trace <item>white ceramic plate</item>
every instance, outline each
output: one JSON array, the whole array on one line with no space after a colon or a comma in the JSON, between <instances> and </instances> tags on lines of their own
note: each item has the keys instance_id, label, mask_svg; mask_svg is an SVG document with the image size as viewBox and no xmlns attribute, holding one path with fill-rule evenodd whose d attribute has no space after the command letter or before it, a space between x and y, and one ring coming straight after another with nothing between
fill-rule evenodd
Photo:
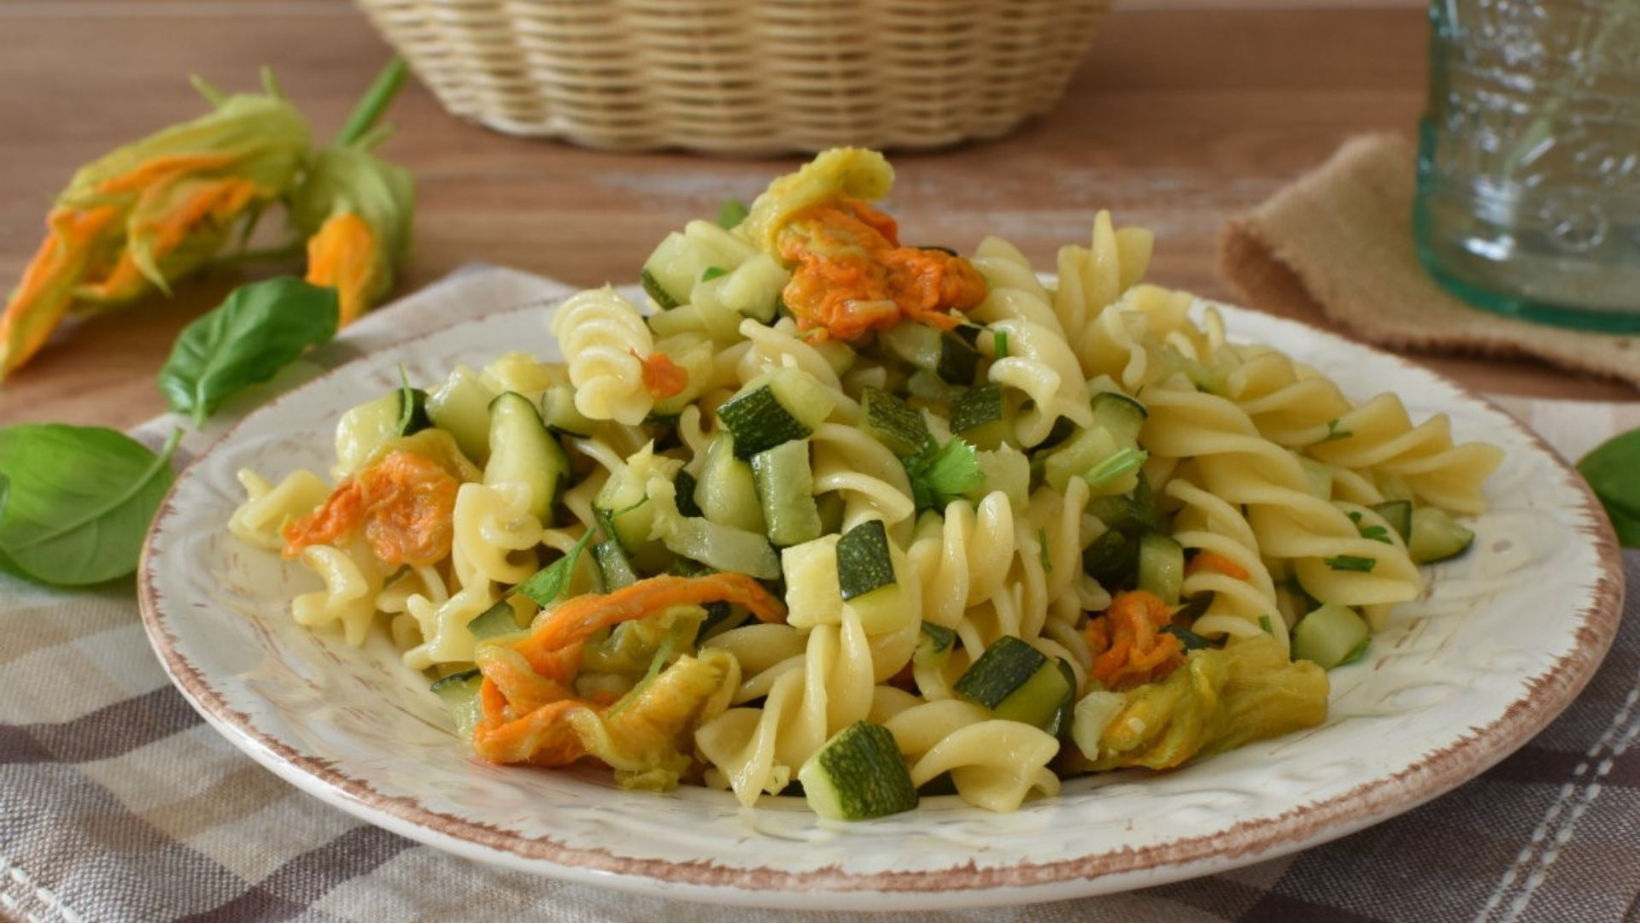
<instances>
[{"instance_id":1,"label":"white ceramic plate","mask_svg":"<svg viewBox=\"0 0 1640 924\"><path fill-rule=\"evenodd\" d=\"M416 382L440 379L457 363L476 365L512 348L557 355L546 329L550 308L539 307L468 322L352 363L255 411L179 477L151 531L140 573L142 609L150 639L175 683L203 715L233 743L295 786L401 835L481 861L581 882L720 903L887 910L1059 899L1150 885L1225 870L1342 836L1437 796L1501 759L1558 715L1596 668L1615 630L1622 594L1616 547L1584 483L1550 450L1499 410L1421 367L1301 325L1234 308L1223 309L1232 334L1273 344L1319 367L1357 399L1390 387L1402 394L1415 417L1448 412L1458 439L1493 441L1508 454L1487 488L1493 509L1478 522L1475 549L1461 560L1432 568L1427 597L1404 607L1364 661L1333 673L1331 716L1321 728L1246 747L1164 775L1125 774L1067 781L1063 794L999 816L938 796L911 813L853 826L818 823L798 799L769 799L745 811L726 793L688 787L667 795L622 791L597 771L562 772L487 765L469 756L423 676L404 667L383 636L358 649L293 624L287 602L317 579L229 536L224 525L242 496L233 474L247 465L273 478L299 467L329 469L334 421L349 406L397 386L401 362Z\"/></svg>"}]
</instances>

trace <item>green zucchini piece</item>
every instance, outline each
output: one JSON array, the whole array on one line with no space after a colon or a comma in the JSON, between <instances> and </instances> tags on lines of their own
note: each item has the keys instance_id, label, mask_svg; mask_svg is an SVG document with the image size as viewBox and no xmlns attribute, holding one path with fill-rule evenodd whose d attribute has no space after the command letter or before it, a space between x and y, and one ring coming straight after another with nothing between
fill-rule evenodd
<instances>
[{"instance_id":1,"label":"green zucchini piece","mask_svg":"<svg viewBox=\"0 0 1640 924\"><path fill-rule=\"evenodd\" d=\"M569 459L557 441L547 430L535 406L530 400L515 392L506 392L493 400L489 408L490 428L490 457L484 469L484 484L523 483L531 489L529 512L544 524L550 524L552 508L569 474Z\"/></svg>"},{"instance_id":2,"label":"green zucchini piece","mask_svg":"<svg viewBox=\"0 0 1640 924\"><path fill-rule=\"evenodd\" d=\"M426 408L433 425L450 433L465 456L476 465L483 466L489 457L489 405L495 396L480 381L477 373L465 366L457 366L443 385L428 397Z\"/></svg>"},{"instance_id":3,"label":"green zucchini piece","mask_svg":"<svg viewBox=\"0 0 1640 924\"><path fill-rule=\"evenodd\" d=\"M1149 411L1137 400L1116 392L1102 392L1094 395L1091 401L1094 418L1094 426L1104 426L1120 444L1136 448L1139 432Z\"/></svg>"},{"instance_id":4,"label":"green zucchini piece","mask_svg":"<svg viewBox=\"0 0 1640 924\"><path fill-rule=\"evenodd\" d=\"M713 522L761 534L766 530L752 467L738 456L732 434L725 429L716 433L708 445L695 494L695 498L704 516Z\"/></svg>"},{"instance_id":5,"label":"green zucchini piece","mask_svg":"<svg viewBox=\"0 0 1640 924\"><path fill-rule=\"evenodd\" d=\"M1166 524L1158 509L1154 494L1142 473L1134 490L1124 495L1097 497L1090 501L1087 511L1100 519L1108 528L1120 530L1135 536L1147 532L1167 533Z\"/></svg>"},{"instance_id":6,"label":"green zucchini piece","mask_svg":"<svg viewBox=\"0 0 1640 924\"><path fill-rule=\"evenodd\" d=\"M1074 674L1067 680L1066 672L1057 659L1050 659L1024 641L1012 636L1003 636L988 648L953 685L954 692L991 710L996 717L1021 722L1045 729L1054 721L1057 713L1075 695Z\"/></svg>"},{"instance_id":7,"label":"green zucchini piece","mask_svg":"<svg viewBox=\"0 0 1640 924\"><path fill-rule=\"evenodd\" d=\"M1367 622L1351 608L1339 604L1327 603L1312 611L1299 620L1292 630L1291 651L1293 658L1313 661L1326 670L1344 663L1371 635Z\"/></svg>"},{"instance_id":8,"label":"green zucchini piece","mask_svg":"<svg viewBox=\"0 0 1640 924\"><path fill-rule=\"evenodd\" d=\"M1475 532L1457 522L1449 515L1436 507L1418 507L1411 513L1411 535L1408 541L1408 552L1415 563L1426 564L1447 560L1463 554L1472 546Z\"/></svg>"},{"instance_id":9,"label":"green zucchini piece","mask_svg":"<svg viewBox=\"0 0 1640 924\"><path fill-rule=\"evenodd\" d=\"M918 323L902 323L878 333L878 341L889 353L916 368L934 373L940 363L941 354L940 331L929 325Z\"/></svg>"},{"instance_id":10,"label":"green zucchini piece","mask_svg":"<svg viewBox=\"0 0 1640 924\"><path fill-rule=\"evenodd\" d=\"M712 282L712 294L706 298L714 298L718 303L742 316L767 324L774 322L781 293L791 276L772 256L757 253L732 271L713 280L703 275L703 282Z\"/></svg>"},{"instance_id":11,"label":"green zucchini piece","mask_svg":"<svg viewBox=\"0 0 1640 924\"><path fill-rule=\"evenodd\" d=\"M718 409L719 418L734 436L736 454L743 459L787 441L807 438L835 407L835 398L830 390L799 369L784 367L749 383Z\"/></svg>"},{"instance_id":12,"label":"green zucchini piece","mask_svg":"<svg viewBox=\"0 0 1640 924\"><path fill-rule=\"evenodd\" d=\"M685 517L664 537L665 548L676 554L705 565L715 570L739 572L761 579L772 580L782 576L779 555L763 535L716 523L704 518Z\"/></svg>"},{"instance_id":13,"label":"green zucchini piece","mask_svg":"<svg viewBox=\"0 0 1640 924\"><path fill-rule=\"evenodd\" d=\"M1067 691L1064 698L1047 723L1041 727L1051 735L1062 738L1069 729L1075 704L1076 676L1069 663L1056 657L1054 662L1058 669Z\"/></svg>"},{"instance_id":14,"label":"green zucchini piece","mask_svg":"<svg viewBox=\"0 0 1640 924\"><path fill-rule=\"evenodd\" d=\"M904 388L911 397L948 406L962 396L966 390L946 382L930 371L918 369L911 373Z\"/></svg>"},{"instance_id":15,"label":"green zucchini piece","mask_svg":"<svg viewBox=\"0 0 1640 924\"><path fill-rule=\"evenodd\" d=\"M975 383L982 355L971 341L953 332L943 332L931 326L919 323L904 323L879 334L879 340L890 353L919 369L935 375L945 382L966 387Z\"/></svg>"},{"instance_id":16,"label":"green zucchini piece","mask_svg":"<svg viewBox=\"0 0 1640 924\"><path fill-rule=\"evenodd\" d=\"M847 602L896 583L896 578L885 526L881 520L870 520L857 525L839 538L837 545L837 568L842 599Z\"/></svg>"},{"instance_id":17,"label":"green zucchini piece","mask_svg":"<svg viewBox=\"0 0 1640 924\"><path fill-rule=\"evenodd\" d=\"M908 811L918 806L918 795L908 768L891 732L883 726L861 721L843 729L833 736L802 765L797 775L809 807L820 817L842 821L859 821Z\"/></svg>"},{"instance_id":18,"label":"green zucchini piece","mask_svg":"<svg viewBox=\"0 0 1640 924\"><path fill-rule=\"evenodd\" d=\"M1182 546L1175 540L1157 533L1147 533L1140 537L1137 568L1138 588L1153 593L1169 606L1178 604L1184 574L1184 556Z\"/></svg>"},{"instance_id":19,"label":"green zucchini piece","mask_svg":"<svg viewBox=\"0 0 1640 924\"><path fill-rule=\"evenodd\" d=\"M612 539L595 544L592 548L592 553L600 575L603 588L606 593L634 584L639 580L638 574L618 541Z\"/></svg>"},{"instance_id":20,"label":"green zucchini piece","mask_svg":"<svg viewBox=\"0 0 1640 924\"><path fill-rule=\"evenodd\" d=\"M863 394L864 429L898 456L906 457L915 455L932 446L934 441L921 411L889 392L867 387Z\"/></svg>"},{"instance_id":21,"label":"green zucchini piece","mask_svg":"<svg viewBox=\"0 0 1640 924\"><path fill-rule=\"evenodd\" d=\"M696 283L707 269L714 266L726 269L738 265L702 241L694 239L682 232L672 232L665 237L643 264L640 279L647 293L662 309L669 310L689 303Z\"/></svg>"},{"instance_id":22,"label":"green zucchini piece","mask_svg":"<svg viewBox=\"0 0 1640 924\"><path fill-rule=\"evenodd\" d=\"M410 435L431 426L426 410L427 393L419 389L396 389L386 395L351 408L338 421L335 435L337 466L341 472L352 472L362 465L383 442L394 437ZM405 409L406 394L410 399L410 408Z\"/></svg>"},{"instance_id":23,"label":"green zucchini piece","mask_svg":"<svg viewBox=\"0 0 1640 924\"><path fill-rule=\"evenodd\" d=\"M1409 542L1413 531L1413 504L1406 500L1392 500L1373 505L1371 509L1386 521L1400 536L1404 542Z\"/></svg>"},{"instance_id":24,"label":"green zucchini piece","mask_svg":"<svg viewBox=\"0 0 1640 924\"><path fill-rule=\"evenodd\" d=\"M698 486L697 478L686 470L680 469L674 478L675 500L679 513L685 516L704 516L703 512L699 506L696 497Z\"/></svg>"},{"instance_id":25,"label":"green zucchini piece","mask_svg":"<svg viewBox=\"0 0 1640 924\"><path fill-rule=\"evenodd\" d=\"M1048 658L1029 644L1014 636L1002 636L984 652L957 681L953 688L955 692L989 709L996 709L1012 694L1027 683L1040 669L1048 664Z\"/></svg>"},{"instance_id":26,"label":"green zucchini piece","mask_svg":"<svg viewBox=\"0 0 1640 924\"><path fill-rule=\"evenodd\" d=\"M504 598L475 617L467 625L467 629L477 642L519 632L523 628L518 624L516 612L510 602Z\"/></svg>"},{"instance_id":27,"label":"green zucchini piece","mask_svg":"<svg viewBox=\"0 0 1640 924\"><path fill-rule=\"evenodd\" d=\"M1043 477L1047 484L1057 491L1064 492L1070 479L1083 476L1102 461L1114 455L1121 448L1108 429L1100 427L1079 430L1056 449L1046 455L1043 464Z\"/></svg>"},{"instance_id":28,"label":"green zucchini piece","mask_svg":"<svg viewBox=\"0 0 1640 924\"><path fill-rule=\"evenodd\" d=\"M593 431L593 421L581 413L575 406L573 388L566 385L550 387L542 396L541 415L549 430L557 434L565 434L585 438L590 437Z\"/></svg>"},{"instance_id":29,"label":"green zucchini piece","mask_svg":"<svg viewBox=\"0 0 1640 924\"><path fill-rule=\"evenodd\" d=\"M777 547L793 546L821 536L821 520L813 494L813 480L807 440L791 440L752 456L751 465L768 538Z\"/></svg>"},{"instance_id":30,"label":"green zucchini piece","mask_svg":"<svg viewBox=\"0 0 1640 924\"><path fill-rule=\"evenodd\" d=\"M596 516L605 533L620 543L636 570L642 573L661 573L669 567L671 557L662 544L651 539L657 507L650 503L646 491L645 476L629 466L613 473L594 498L592 504Z\"/></svg>"},{"instance_id":31,"label":"green zucchini piece","mask_svg":"<svg viewBox=\"0 0 1640 924\"><path fill-rule=\"evenodd\" d=\"M640 280L642 287L651 299L663 310L669 310L679 307L680 302L671 295L648 268L640 270Z\"/></svg>"},{"instance_id":32,"label":"green zucchini piece","mask_svg":"<svg viewBox=\"0 0 1640 924\"><path fill-rule=\"evenodd\" d=\"M451 714L456 726L457 733L463 740L471 741L474 731L482 717L482 710L479 693L483 678L481 672L477 668L447 676L431 684L430 690L437 695Z\"/></svg>"},{"instance_id":33,"label":"green zucchini piece","mask_svg":"<svg viewBox=\"0 0 1640 924\"><path fill-rule=\"evenodd\" d=\"M1083 551L1083 570L1108 590L1133 587L1136 581L1139 552L1139 542L1136 537L1117 529L1108 529L1090 543Z\"/></svg>"},{"instance_id":34,"label":"green zucchini piece","mask_svg":"<svg viewBox=\"0 0 1640 924\"><path fill-rule=\"evenodd\" d=\"M934 372L945 381L958 385L967 386L975 383L982 354L968 341L949 331L939 333L939 357Z\"/></svg>"},{"instance_id":35,"label":"green zucchini piece","mask_svg":"<svg viewBox=\"0 0 1640 924\"><path fill-rule=\"evenodd\" d=\"M1001 385L987 383L967 390L952 401L950 409L950 426L952 431L980 449L994 450L1013 438L1013 428Z\"/></svg>"}]
</instances>

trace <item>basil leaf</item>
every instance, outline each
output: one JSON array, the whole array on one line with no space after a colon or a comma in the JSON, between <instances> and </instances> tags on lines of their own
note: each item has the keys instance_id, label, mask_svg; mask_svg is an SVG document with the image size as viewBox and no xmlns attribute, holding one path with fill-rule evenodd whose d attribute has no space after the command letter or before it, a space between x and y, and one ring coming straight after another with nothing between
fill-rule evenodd
<instances>
[{"instance_id":1,"label":"basil leaf","mask_svg":"<svg viewBox=\"0 0 1640 924\"><path fill-rule=\"evenodd\" d=\"M740 224L747 216L749 211L747 205L739 199L729 198L721 204L717 219L719 226L726 229L732 229Z\"/></svg>"},{"instance_id":2,"label":"basil leaf","mask_svg":"<svg viewBox=\"0 0 1640 924\"><path fill-rule=\"evenodd\" d=\"M198 426L228 398L248 386L269 380L311 346L328 342L336 333L339 317L338 298L335 289L314 286L293 277L280 277L237 287L218 307L189 324L179 336L159 376L159 385L174 412L191 415Z\"/></svg>"},{"instance_id":3,"label":"basil leaf","mask_svg":"<svg viewBox=\"0 0 1640 924\"><path fill-rule=\"evenodd\" d=\"M549 606L567 587L577 560L596 531L589 529L568 553L552 564L541 569L516 587L513 592L525 595L541 606Z\"/></svg>"},{"instance_id":4,"label":"basil leaf","mask_svg":"<svg viewBox=\"0 0 1640 924\"><path fill-rule=\"evenodd\" d=\"M66 585L96 584L134 571L151 519L174 478L169 462L182 431L174 431L159 455L114 429L53 424L22 424L0 429L0 554L9 568L37 581Z\"/></svg>"},{"instance_id":5,"label":"basil leaf","mask_svg":"<svg viewBox=\"0 0 1640 924\"><path fill-rule=\"evenodd\" d=\"M1620 544L1628 548L1640 548L1640 477L1635 476L1640 470L1640 428L1617 436L1593 450L1578 463L1578 468L1606 509Z\"/></svg>"}]
</instances>

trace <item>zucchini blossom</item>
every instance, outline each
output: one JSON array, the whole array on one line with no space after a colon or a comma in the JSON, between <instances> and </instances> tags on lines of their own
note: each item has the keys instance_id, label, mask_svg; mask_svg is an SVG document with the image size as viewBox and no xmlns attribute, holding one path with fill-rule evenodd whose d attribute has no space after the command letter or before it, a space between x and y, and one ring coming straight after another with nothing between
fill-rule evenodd
<instances>
[{"instance_id":1,"label":"zucchini blossom","mask_svg":"<svg viewBox=\"0 0 1640 924\"><path fill-rule=\"evenodd\" d=\"M337 288L340 308L340 325L349 324L391 291L396 266L406 258L410 245L414 203L414 185L408 172L362 147L338 145L315 151L305 180L290 202L295 225L307 237L308 283Z\"/></svg>"},{"instance_id":2,"label":"zucchini blossom","mask_svg":"<svg viewBox=\"0 0 1640 924\"><path fill-rule=\"evenodd\" d=\"M308 283L338 289L341 326L349 324L391 291L396 266L409 255L416 190L409 172L375 155L374 148L393 134L392 126L377 121L400 90L408 73L403 61L395 60L384 70L358 104L333 145L313 151L307 163L304 179L290 200L291 221L307 240Z\"/></svg>"},{"instance_id":3,"label":"zucchini blossom","mask_svg":"<svg viewBox=\"0 0 1640 924\"><path fill-rule=\"evenodd\" d=\"M225 96L200 80L195 84L215 107L211 112L118 149L78 171L47 217L48 233L0 315L0 377L28 361L70 311L82 314L130 302L156 290L169 294L172 284L196 271L212 259L237 228L247 228L265 207L290 193L309 147L309 125L264 72L265 93Z\"/></svg>"}]
</instances>

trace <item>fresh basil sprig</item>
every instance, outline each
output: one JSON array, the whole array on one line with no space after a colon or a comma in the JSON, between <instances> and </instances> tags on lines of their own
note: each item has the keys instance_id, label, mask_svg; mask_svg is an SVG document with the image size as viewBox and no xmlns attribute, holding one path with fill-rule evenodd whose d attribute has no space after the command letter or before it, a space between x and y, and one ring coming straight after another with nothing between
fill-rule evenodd
<instances>
[{"instance_id":1,"label":"fresh basil sprig","mask_svg":"<svg viewBox=\"0 0 1640 924\"><path fill-rule=\"evenodd\" d=\"M1611 520L1620 544L1628 548L1640 548L1640 428L1617 436L1593 450L1578 463L1578 468L1604 506Z\"/></svg>"},{"instance_id":2,"label":"fresh basil sprig","mask_svg":"<svg viewBox=\"0 0 1640 924\"><path fill-rule=\"evenodd\" d=\"M0 429L0 565L35 580L58 585L89 585L119 577L134 571L149 524L175 476L169 462L183 431L175 429L158 455L119 431L98 427L79 427L57 424L20 424Z\"/></svg>"},{"instance_id":3,"label":"fresh basil sprig","mask_svg":"<svg viewBox=\"0 0 1640 924\"><path fill-rule=\"evenodd\" d=\"M310 347L330 341L338 329L339 312L337 290L315 286L293 277L279 277L238 287L216 308L189 324L179 336L159 376L159 385L174 412L191 416L197 427L227 399L248 386L269 380Z\"/></svg>"}]
</instances>

